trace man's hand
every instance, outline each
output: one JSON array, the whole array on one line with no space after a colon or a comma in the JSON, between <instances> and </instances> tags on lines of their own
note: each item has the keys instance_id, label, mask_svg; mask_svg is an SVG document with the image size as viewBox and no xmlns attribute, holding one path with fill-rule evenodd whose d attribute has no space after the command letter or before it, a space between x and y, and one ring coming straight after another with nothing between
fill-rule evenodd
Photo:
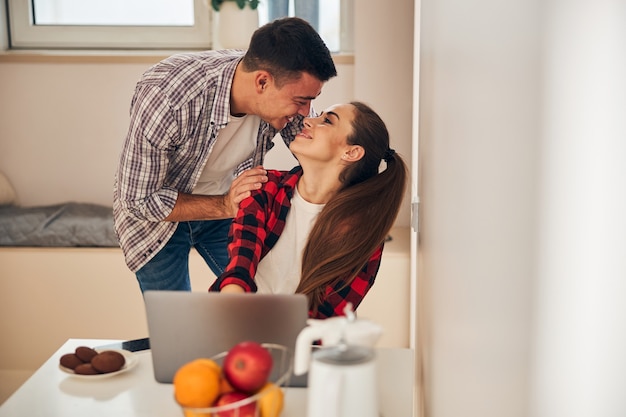
<instances>
[{"instance_id":1,"label":"man's hand","mask_svg":"<svg viewBox=\"0 0 626 417\"><path fill-rule=\"evenodd\" d=\"M259 166L245 171L233 181L224 202L227 208L230 207L232 217L235 217L239 208L240 202L251 195L252 190L260 189L264 183L268 181L267 172L262 166Z\"/></svg>"},{"instance_id":2,"label":"man's hand","mask_svg":"<svg viewBox=\"0 0 626 417\"><path fill-rule=\"evenodd\" d=\"M231 185L229 192L225 195L205 195L178 193L176 204L172 211L164 220L173 222L199 220L212 220L232 218L236 216L241 201L250 195L252 190L261 188L263 183L268 182L267 171L261 167L256 167L243 172L239 177L235 179Z\"/></svg>"}]
</instances>

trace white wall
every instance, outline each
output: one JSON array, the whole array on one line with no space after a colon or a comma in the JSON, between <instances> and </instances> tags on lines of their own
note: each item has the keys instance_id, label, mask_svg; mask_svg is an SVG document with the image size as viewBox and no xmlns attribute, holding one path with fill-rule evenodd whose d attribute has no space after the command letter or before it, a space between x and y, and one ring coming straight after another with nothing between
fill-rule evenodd
<instances>
[{"instance_id":1,"label":"white wall","mask_svg":"<svg viewBox=\"0 0 626 417\"><path fill-rule=\"evenodd\" d=\"M408 167L411 166L412 135L413 65L413 0L392 1L393 7L388 7L386 2L368 0L355 0L355 7L357 11L354 21L355 41L355 72L354 76L355 98L370 104L378 111L389 129L391 146L403 157ZM408 227L410 216L410 188L409 188L399 215L398 223Z\"/></svg>"},{"instance_id":2,"label":"white wall","mask_svg":"<svg viewBox=\"0 0 626 417\"><path fill-rule=\"evenodd\" d=\"M626 415L626 362L624 358L626 319L624 298L626 233L625 213L626 149L624 68L625 10L623 1L421 0L422 10L419 145L421 228L419 255L420 328L425 415L437 417L569 417Z\"/></svg>"},{"instance_id":3,"label":"white wall","mask_svg":"<svg viewBox=\"0 0 626 417\"><path fill-rule=\"evenodd\" d=\"M570 416L585 417L626 415L626 301L626 116L626 2L619 0L578 1L552 0L545 14L545 54L543 58L544 92L541 165L542 184L537 204L541 213L537 243L538 258L535 294L531 365L531 417Z\"/></svg>"},{"instance_id":4,"label":"white wall","mask_svg":"<svg viewBox=\"0 0 626 417\"><path fill-rule=\"evenodd\" d=\"M128 122L129 103L135 83L147 64L104 64L63 62L57 63L0 63L0 167L16 188L21 205L53 204L68 201L83 201L111 205L113 176L118 155Z\"/></svg>"},{"instance_id":5,"label":"white wall","mask_svg":"<svg viewBox=\"0 0 626 417\"><path fill-rule=\"evenodd\" d=\"M539 66L537 5L532 2L517 0L422 0L421 78L420 83L420 195L421 207L420 266L421 334L424 352L425 404L427 415L440 417L465 416L526 417L529 320L535 215L533 205L536 183L537 136L539 132Z\"/></svg>"}]
</instances>

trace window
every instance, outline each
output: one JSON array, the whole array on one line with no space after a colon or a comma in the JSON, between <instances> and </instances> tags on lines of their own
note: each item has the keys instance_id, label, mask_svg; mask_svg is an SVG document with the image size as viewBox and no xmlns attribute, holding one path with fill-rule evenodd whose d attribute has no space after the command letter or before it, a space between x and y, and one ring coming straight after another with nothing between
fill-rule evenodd
<instances>
[{"instance_id":1,"label":"window","mask_svg":"<svg viewBox=\"0 0 626 417\"><path fill-rule=\"evenodd\" d=\"M7 0L10 31L10 48L18 49L209 49L211 45L211 33L212 12L209 0ZM259 0L259 24L264 24L271 18L284 15L298 15L311 21L308 17L313 13L318 17L317 22L311 22L318 30L330 49L335 52L350 50L350 36L346 37L346 29L351 12L350 7L353 0ZM303 9L303 3L308 10Z\"/></svg>"},{"instance_id":2,"label":"window","mask_svg":"<svg viewBox=\"0 0 626 417\"><path fill-rule=\"evenodd\" d=\"M12 48L61 48L68 49L75 48L146 49L209 48L211 42L208 6L204 0L19 0L8 0L8 10L10 25L10 40Z\"/></svg>"}]
</instances>

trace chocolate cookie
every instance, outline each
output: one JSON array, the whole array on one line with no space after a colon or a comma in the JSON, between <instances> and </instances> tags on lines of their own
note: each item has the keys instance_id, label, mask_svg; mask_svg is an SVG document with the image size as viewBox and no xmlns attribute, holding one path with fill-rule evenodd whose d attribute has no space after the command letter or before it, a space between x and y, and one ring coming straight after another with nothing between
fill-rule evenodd
<instances>
[{"instance_id":1,"label":"chocolate cookie","mask_svg":"<svg viewBox=\"0 0 626 417\"><path fill-rule=\"evenodd\" d=\"M75 369L78 365L85 363L74 353L67 353L69 354L65 354L60 358L60 362L61 366L71 369Z\"/></svg>"},{"instance_id":2,"label":"chocolate cookie","mask_svg":"<svg viewBox=\"0 0 626 417\"><path fill-rule=\"evenodd\" d=\"M75 349L75 352L76 356L84 362L90 362L92 358L96 356L98 352L93 349L89 347L84 346L80 346Z\"/></svg>"},{"instance_id":3,"label":"chocolate cookie","mask_svg":"<svg viewBox=\"0 0 626 417\"><path fill-rule=\"evenodd\" d=\"M100 373L93 367L91 363L82 363L74 368L74 372L77 374L86 375L95 375Z\"/></svg>"},{"instance_id":4,"label":"chocolate cookie","mask_svg":"<svg viewBox=\"0 0 626 417\"><path fill-rule=\"evenodd\" d=\"M123 367L125 363L125 359L123 355L116 351L107 350L99 353L91 359L91 364L95 369L101 373L107 373L114 372L119 370Z\"/></svg>"}]
</instances>

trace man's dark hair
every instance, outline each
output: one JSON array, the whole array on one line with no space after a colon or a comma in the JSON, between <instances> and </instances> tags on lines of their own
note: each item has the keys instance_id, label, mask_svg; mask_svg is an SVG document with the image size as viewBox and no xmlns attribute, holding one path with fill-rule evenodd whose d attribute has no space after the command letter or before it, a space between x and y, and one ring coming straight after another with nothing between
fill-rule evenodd
<instances>
[{"instance_id":1,"label":"man's dark hair","mask_svg":"<svg viewBox=\"0 0 626 417\"><path fill-rule=\"evenodd\" d=\"M277 84L281 85L290 80L297 79L305 72L324 82L337 75L336 69L329 50L315 29L305 20L295 17L289 17L274 20L257 29L252 36L249 47L243 59L244 71L266 70L273 76Z\"/></svg>"}]
</instances>

